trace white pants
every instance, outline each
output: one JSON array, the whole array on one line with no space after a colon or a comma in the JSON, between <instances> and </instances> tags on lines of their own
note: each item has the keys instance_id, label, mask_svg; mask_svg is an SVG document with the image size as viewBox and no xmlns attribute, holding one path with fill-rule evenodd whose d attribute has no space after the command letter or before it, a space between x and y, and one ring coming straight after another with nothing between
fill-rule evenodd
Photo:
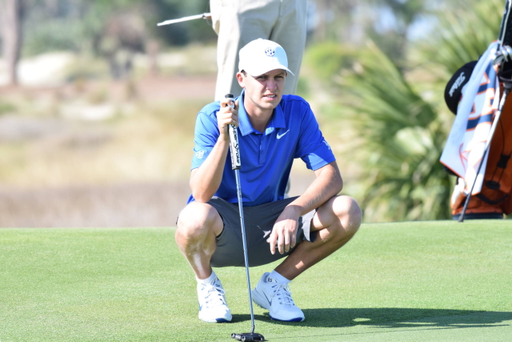
<instances>
[{"instance_id":1,"label":"white pants","mask_svg":"<svg viewBox=\"0 0 512 342\"><path fill-rule=\"evenodd\" d=\"M238 70L238 53L241 48L254 39L261 38L272 40L281 45L287 53L289 68L296 76L288 75L285 83L284 94L291 94L295 93L306 40L307 0L210 0L210 6L213 28L218 35L217 54L218 73L215 96L216 101L224 98L225 94L230 93L236 96L242 91L236 79L236 74Z\"/></svg>"}]
</instances>

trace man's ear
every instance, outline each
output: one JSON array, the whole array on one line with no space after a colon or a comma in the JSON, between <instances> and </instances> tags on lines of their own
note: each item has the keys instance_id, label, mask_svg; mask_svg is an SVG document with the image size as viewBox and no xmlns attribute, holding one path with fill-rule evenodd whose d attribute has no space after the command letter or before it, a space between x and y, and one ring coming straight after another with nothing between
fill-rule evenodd
<instances>
[{"instance_id":1,"label":"man's ear","mask_svg":"<svg viewBox=\"0 0 512 342\"><path fill-rule=\"evenodd\" d=\"M236 77L239 84L241 88L245 88L245 78L243 73L241 72L237 72Z\"/></svg>"}]
</instances>

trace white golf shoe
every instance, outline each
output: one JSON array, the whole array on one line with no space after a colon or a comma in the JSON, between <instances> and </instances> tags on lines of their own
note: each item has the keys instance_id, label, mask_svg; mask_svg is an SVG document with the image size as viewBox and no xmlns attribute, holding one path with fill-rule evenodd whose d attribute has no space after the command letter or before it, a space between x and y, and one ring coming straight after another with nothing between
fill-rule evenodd
<instances>
[{"instance_id":1,"label":"white golf shoe","mask_svg":"<svg viewBox=\"0 0 512 342\"><path fill-rule=\"evenodd\" d=\"M269 277L269 273L265 273L261 278L255 289L252 292L253 301L262 308L269 310L269 315L273 320L292 322L299 322L304 321L305 317L301 309L296 306L291 296L288 284L283 284L274 279Z\"/></svg>"},{"instance_id":2,"label":"white golf shoe","mask_svg":"<svg viewBox=\"0 0 512 342\"><path fill-rule=\"evenodd\" d=\"M215 277L210 283L204 284L197 283L197 289L199 304L199 313L198 317L203 321L213 323L230 322L232 319L231 311L227 305L225 298L225 292L218 277Z\"/></svg>"}]
</instances>

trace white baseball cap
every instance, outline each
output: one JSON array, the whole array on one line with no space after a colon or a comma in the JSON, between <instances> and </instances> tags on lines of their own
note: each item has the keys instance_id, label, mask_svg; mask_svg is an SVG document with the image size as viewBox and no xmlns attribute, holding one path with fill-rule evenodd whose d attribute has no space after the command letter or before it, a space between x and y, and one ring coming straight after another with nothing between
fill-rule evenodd
<instances>
[{"instance_id":1,"label":"white baseball cap","mask_svg":"<svg viewBox=\"0 0 512 342\"><path fill-rule=\"evenodd\" d=\"M252 76L258 76L264 74L269 71L279 69L285 70L291 74L294 75L288 68L288 59L285 50L278 44L270 40L259 38L250 42L239 51L239 66L238 64L239 71L245 71Z\"/></svg>"}]
</instances>

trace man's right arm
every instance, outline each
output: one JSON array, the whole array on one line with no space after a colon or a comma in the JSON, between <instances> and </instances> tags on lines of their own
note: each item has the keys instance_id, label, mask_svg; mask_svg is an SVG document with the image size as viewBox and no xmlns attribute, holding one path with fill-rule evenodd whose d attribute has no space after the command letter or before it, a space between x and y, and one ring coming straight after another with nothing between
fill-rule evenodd
<instances>
[{"instance_id":1,"label":"man's right arm","mask_svg":"<svg viewBox=\"0 0 512 342\"><path fill-rule=\"evenodd\" d=\"M235 104L235 108L229 107L229 100L221 100L221 107L217 115L217 121L220 134L213 148L208 156L205 160L199 167L191 170L190 185L194 199L199 202L206 202L210 200L218 190L222 180L223 172L226 161L229 148L229 140L228 127L231 123L238 127L238 117L237 113L238 103Z\"/></svg>"}]
</instances>

